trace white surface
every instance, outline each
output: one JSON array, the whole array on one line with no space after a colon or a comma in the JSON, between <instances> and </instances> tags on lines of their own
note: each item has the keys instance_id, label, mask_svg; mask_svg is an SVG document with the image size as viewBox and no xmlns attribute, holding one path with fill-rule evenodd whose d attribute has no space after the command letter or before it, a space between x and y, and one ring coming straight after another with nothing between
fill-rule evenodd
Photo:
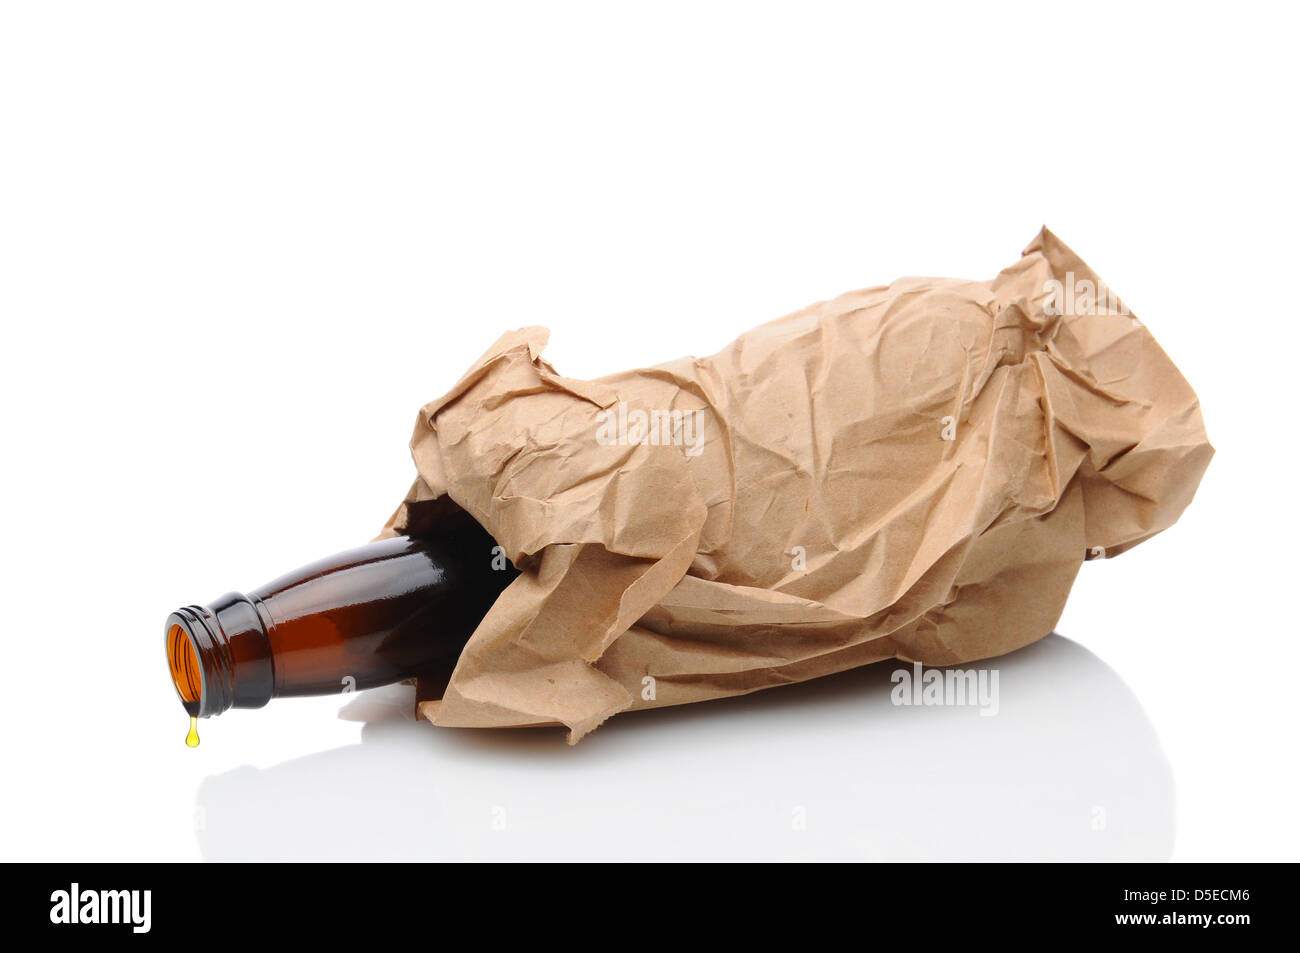
<instances>
[{"instance_id":1,"label":"white surface","mask_svg":"<svg viewBox=\"0 0 1300 953\"><path fill-rule=\"evenodd\" d=\"M645 5L636 10L554 5L47 3L0 7L0 297L4 415L0 857L35 859L318 857L1021 857L1297 858L1295 549L1296 184L1294 15L1282 6L1093 5L1068 15L1039 6ZM1001 715L889 706L887 671L681 710L620 716L573 750L554 732L442 732L400 718L400 689L353 698L367 726L335 717L340 699L287 701L205 722L194 752L162 660L161 621L174 606L257 585L284 570L374 535L413 475L405 447L418 405L442 393L503 329L537 322L553 329L549 360L576 378L718 350L739 332L818 299L914 273L991 278L1046 222L1141 316L1199 393L1217 455L1193 505L1175 528L1116 560L1085 564L1056 637L1001 663Z\"/></svg>"}]
</instances>

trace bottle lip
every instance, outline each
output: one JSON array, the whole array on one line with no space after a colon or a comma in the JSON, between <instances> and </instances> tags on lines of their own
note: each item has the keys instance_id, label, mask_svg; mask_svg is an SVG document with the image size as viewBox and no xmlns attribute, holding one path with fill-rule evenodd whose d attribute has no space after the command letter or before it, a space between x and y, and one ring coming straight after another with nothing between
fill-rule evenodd
<instances>
[{"instance_id":1,"label":"bottle lip","mask_svg":"<svg viewBox=\"0 0 1300 953\"><path fill-rule=\"evenodd\" d=\"M233 707L257 708L267 703L274 691L274 669L269 637L256 602L239 593L229 593L207 606L185 606L168 615L165 628L166 648L174 686L188 714L199 717L217 715ZM187 669L174 658L177 647L173 634L177 628L183 634L193 652L199 685L198 700L186 698L186 690L192 688L192 680L186 679L182 688L182 675Z\"/></svg>"},{"instance_id":2,"label":"bottle lip","mask_svg":"<svg viewBox=\"0 0 1300 953\"><path fill-rule=\"evenodd\" d=\"M165 626L169 666L177 694L188 714L199 717L209 717L220 713L233 706L233 674L229 663L223 664L227 656L226 639L215 619L202 606L185 606L169 614ZM186 640L198 663L199 696L197 700L186 699L186 694L177 678L179 667L173 655L177 649L173 640L177 628Z\"/></svg>"}]
</instances>

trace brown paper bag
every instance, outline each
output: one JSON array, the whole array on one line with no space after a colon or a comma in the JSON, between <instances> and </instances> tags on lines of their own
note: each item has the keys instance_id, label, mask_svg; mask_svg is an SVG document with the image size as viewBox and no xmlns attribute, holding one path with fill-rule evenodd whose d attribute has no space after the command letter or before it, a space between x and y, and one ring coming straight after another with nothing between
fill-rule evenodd
<instances>
[{"instance_id":1,"label":"brown paper bag","mask_svg":"<svg viewBox=\"0 0 1300 953\"><path fill-rule=\"evenodd\" d=\"M536 327L506 333L446 395L421 409L411 446L419 477L383 533L430 533L459 508L481 522L523 572L500 597L466 646L441 698L421 701L420 712L436 725L483 727L564 723L572 744L617 711L707 700L795 682L890 658L945 666L1004 654L1049 634L1084 558L1115 555L1171 525L1191 499L1212 454L1194 392L1148 332L1072 250L1044 228L1015 263L989 282L914 278L850 293L754 329L716 355L584 381L562 377L540 356L549 332Z\"/></svg>"}]
</instances>

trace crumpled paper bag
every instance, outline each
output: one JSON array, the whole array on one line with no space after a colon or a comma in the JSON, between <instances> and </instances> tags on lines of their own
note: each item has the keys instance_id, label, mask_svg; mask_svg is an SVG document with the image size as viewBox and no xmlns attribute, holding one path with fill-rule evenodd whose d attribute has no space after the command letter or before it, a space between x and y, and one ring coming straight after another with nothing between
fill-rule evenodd
<instances>
[{"instance_id":1,"label":"crumpled paper bag","mask_svg":"<svg viewBox=\"0 0 1300 953\"><path fill-rule=\"evenodd\" d=\"M1195 393L1146 329L1067 246L1044 228L1015 262L991 281L915 278L850 293L756 328L717 354L585 381L562 377L540 356L549 332L535 326L504 334L446 395L421 408L411 446L419 476L383 533L431 533L462 509L486 528L523 572L502 594L466 645L440 699L421 684L420 713L436 725L484 727L563 723L572 744L619 711L700 701L796 682L889 658L946 666L1005 654L1051 633L1084 558L1114 556L1170 526L1188 504L1212 456Z\"/></svg>"}]
</instances>

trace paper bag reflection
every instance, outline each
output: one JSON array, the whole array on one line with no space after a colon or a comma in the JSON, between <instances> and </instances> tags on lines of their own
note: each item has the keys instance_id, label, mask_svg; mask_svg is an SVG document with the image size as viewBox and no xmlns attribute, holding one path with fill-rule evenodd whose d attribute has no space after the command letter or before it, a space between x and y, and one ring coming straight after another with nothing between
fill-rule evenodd
<instances>
[{"instance_id":1,"label":"paper bag reflection","mask_svg":"<svg viewBox=\"0 0 1300 953\"><path fill-rule=\"evenodd\" d=\"M887 663L775 692L632 716L578 750L555 745L549 729L429 733L409 718L410 695L393 688L365 694L352 704L370 708L361 743L259 770L247 767L206 779L199 789L200 845L204 859L593 859L648 860L735 858L1164 860L1173 852L1173 778L1157 739L1138 702L1115 673L1084 648L1057 635L991 663L998 671L997 715L982 717L977 706L897 706L891 676L902 664Z\"/></svg>"}]
</instances>

